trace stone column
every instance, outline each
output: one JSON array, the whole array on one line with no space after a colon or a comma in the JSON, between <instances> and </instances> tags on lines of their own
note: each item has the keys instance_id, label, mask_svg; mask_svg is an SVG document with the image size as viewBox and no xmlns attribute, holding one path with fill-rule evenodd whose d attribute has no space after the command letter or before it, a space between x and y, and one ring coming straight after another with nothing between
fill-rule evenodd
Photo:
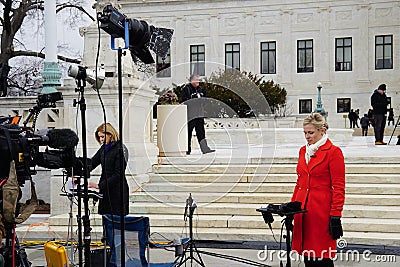
<instances>
[{"instance_id":1,"label":"stone column","mask_svg":"<svg viewBox=\"0 0 400 267\"><path fill-rule=\"evenodd\" d=\"M172 60L172 67L171 71L172 77L189 77L190 67L189 63L190 59L188 53L183 52L188 50L185 46L185 37L184 31L186 18L182 15L176 15L175 18L174 45L171 45L171 49L176 50L170 55L176 55ZM171 79L178 84L182 83L182 80L176 80L176 78Z\"/></svg>"},{"instance_id":2,"label":"stone column","mask_svg":"<svg viewBox=\"0 0 400 267\"><path fill-rule=\"evenodd\" d=\"M45 94L57 92L55 87L61 85L60 79L62 75L58 68L57 55L57 38L56 5L56 1L44 1L44 13L45 17L44 21L45 25L45 53L46 51L44 66L44 70L42 73L44 80L43 84L43 88L41 92Z\"/></svg>"},{"instance_id":3,"label":"stone column","mask_svg":"<svg viewBox=\"0 0 400 267\"><path fill-rule=\"evenodd\" d=\"M220 40L219 24L220 16L217 12L210 15L210 39L211 41L205 44L206 46L206 76L209 76L213 72L217 71L223 65L224 59L222 55L224 50L223 45ZM214 62L221 62L220 66Z\"/></svg>"},{"instance_id":4,"label":"stone column","mask_svg":"<svg viewBox=\"0 0 400 267\"><path fill-rule=\"evenodd\" d=\"M291 18L292 20L293 11L289 10L282 10L280 14L281 14L281 19L280 24L281 22L282 35L281 33L282 50L279 54L284 56L277 58L277 62L281 62L279 67L277 65L278 73L281 77L281 86L290 86L292 83L292 76L295 75L291 73L296 73L296 54L293 54L292 49L294 44L292 41L292 23Z\"/></svg>"},{"instance_id":5,"label":"stone column","mask_svg":"<svg viewBox=\"0 0 400 267\"><path fill-rule=\"evenodd\" d=\"M242 70L254 70L255 64L255 55L259 54L255 52L255 21L256 13L254 12L247 12L245 15L246 32L245 37L246 41L246 45L242 45L243 52L241 51L242 64L241 69ZM247 54L247 57L242 56Z\"/></svg>"},{"instance_id":6,"label":"stone column","mask_svg":"<svg viewBox=\"0 0 400 267\"><path fill-rule=\"evenodd\" d=\"M314 71L317 71L319 77L319 81L325 84L331 84L330 76L331 70L334 69L334 63L333 63L330 55L334 48L332 45L332 41L329 34L330 16L331 9L327 7L323 7L318 9L319 17L319 22L320 28L319 37L317 41L319 41L319 55L316 55L314 62L320 64L315 66Z\"/></svg>"},{"instance_id":7,"label":"stone column","mask_svg":"<svg viewBox=\"0 0 400 267\"><path fill-rule=\"evenodd\" d=\"M370 44L369 39L369 15L370 5L364 4L357 7L358 12L359 12L358 16L359 28L360 37L358 41L358 50L363 52L362 56L358 57L357 60L358 61L356 75L357 83L366 84L370 85L369 74L369 60L374 57L374 53L375 49L373 49L368 45ZM355 60L353 56L353 63Z\"/></svg>"}]
</instances>

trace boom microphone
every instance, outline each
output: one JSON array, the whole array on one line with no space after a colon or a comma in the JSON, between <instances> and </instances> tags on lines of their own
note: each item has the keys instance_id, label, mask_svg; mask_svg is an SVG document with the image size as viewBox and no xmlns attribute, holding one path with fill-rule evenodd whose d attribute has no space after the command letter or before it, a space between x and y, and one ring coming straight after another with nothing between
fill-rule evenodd
<instances>
[{"instance_id":1,"label":"boom microphone","mask_svg":"<svg viewBox=\"0 0 400 267\"><path fill-rule=\"evenodd\" d=\"M62 148L70 148L75 147L78 143L79 139L75 132L70 129L52 129L48 131L47 135L49 140L48 141L48 145L49 147L57 149Z\"/></svg>"}]
</instances>

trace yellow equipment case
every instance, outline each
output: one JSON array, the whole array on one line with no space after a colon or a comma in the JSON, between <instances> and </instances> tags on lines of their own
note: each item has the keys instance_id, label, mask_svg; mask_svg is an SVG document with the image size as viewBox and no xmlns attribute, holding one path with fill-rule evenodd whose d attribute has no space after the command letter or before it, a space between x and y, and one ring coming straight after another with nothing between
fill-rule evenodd
<instances>
[{"instance_id":1,"label":"yellow equipment case","mask_svg":"<svg viewBox=\"0 0 400 267\"><path fill-rule=\"evenodd\" d=\"M44 248L47 265L47 267L69 267L68 259L66 250L64 246L58 244L53 241L49 241L44 244Z\"/></svg>"}]
</instances>

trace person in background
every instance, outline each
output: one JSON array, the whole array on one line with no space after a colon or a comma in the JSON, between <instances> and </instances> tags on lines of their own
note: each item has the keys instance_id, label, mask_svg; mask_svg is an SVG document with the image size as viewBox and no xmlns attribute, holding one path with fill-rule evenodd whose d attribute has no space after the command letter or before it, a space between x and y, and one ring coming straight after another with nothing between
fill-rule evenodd
<instances>
[{"instance_id":1,"label":"person in background","mask_svg":"<svg viewBox=\"0 0 400 267\"><path fill-rule=\"evenodd\" d=\"M298 178L291 201L297 201L302 203L301 208L307 210L307 212L294 215L293 237L292 242L292 249L296 252L304 256L305 266L310 267L314 266L329 267L334 266L333 259L336 254L336 240L343 235L343 231L341 223L341 219L345 198L345 166L343 154L340 148L332 144L326 133L328 129L328 125L322 115L318 113L312 113L303 120L303 130L307 144L300 148L298 161L296 170Z\"/></svg>"},{"instance_id":2,"label":"person in background","mask_svg":"<svg viewBox=\"0 0 400 267\"><path fill-rule=\"evenodd\" d=\"M384 84L380 84L376 90L375 89L371 97L371 105L373 109L374 119L374 127L375 141L375 145L385 145L388 143L383 142L383 139L386 122L387 107L388 103L387 97L385 93L386 91L386 85Z\"/></svg>"},{"instance_id":3,"label":"person in background","mask_svg":"<svg viewBox=\"0 0 400 267\"><path fill-rule=\"evenodd\" d=\"M199 75L194 74L190 76L190 83L185 86L182 90L182 99L187 106L188 110L188 149L186 153L189 156L191 152L191 141L193 129L195 129L197 138L202 152L204 154L215 152L215 149L210 149L207 143L205 136L204 120L205 114L203 104L205 103L199 99L207 97L207 93L204 88L199 85L200 84Z\"/></svg>"},{"instance_id":4,"label":"person in background","mask_svg":"<svg viewBox=\"0 0 400 267\"><path fill-rule=\"evenodd\" d=\"M370 126L374 127L373 117L373 113L372 109L369 109L368 112L368 116L370 124Z\"/></svg>"},{"instance_id":5,"label":"person in background","mask_svg":"<svg viewBox=\"0 0 400 267\"><path fill-rule=\"evenodd\" d=\"M368 129L370 122L368 116L368 114L364 114L364 118L363 116L360 120L360 122L362 130L362 136L367 136L368 134Z\"/></svg>"},{"instance_id":6,"label":"person in background","mask_svg":"<svg viewBox=\"0 0 400 267\"><path fill-rule=\"evenodd\" d=\"M352 108L348 114L348 118L350 122L350 128L355 128L355 124L356 114Z\"/></svg>"},{"instance_id":7,"label":"person in background","mask_svg":"<svg viewBox=\"0 0 400 267\"><path fill-rule=\"evenodd\" d=\"M355 125L354 129L355 127L360 128L359 124L358 123L359 119L360 121L360 110L358 109L356 109L355 114Z\"/></svg>"},{"instance_id":8,"label":"person in background","mask_svg":"<svg viewBox=\"0 0 400 267\"><path fill-rule=\"evenodd\" d=\"M97 141L101 146L95 155L91 159L91 171L101 164L102 170L100 179L98 183L89 182L87 187L92 188L99 189L99 193L103 194L103 198L99 200L98 213L102 215L106 214L121 215L121 210L125 217L129 212L129 189L125 174L128 158L128 152L125 146L124 149L124 158L122 159L120 155L120 147L119 134L110 123L103 123L95 130L95 137ZM121 208L120 183L124 183L123 202L123 210ZM123 159L123 169L121 169L120 164Z\"/></svg>"}]
</instances>

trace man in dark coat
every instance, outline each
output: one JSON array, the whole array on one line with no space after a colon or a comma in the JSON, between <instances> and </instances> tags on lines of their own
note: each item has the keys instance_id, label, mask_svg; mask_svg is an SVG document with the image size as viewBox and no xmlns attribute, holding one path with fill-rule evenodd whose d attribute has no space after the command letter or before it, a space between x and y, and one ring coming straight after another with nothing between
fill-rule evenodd
<instances>
[{"instance_id":1,"label":"man in dark coat","mask_svg":"<svg viewBox=\"0 0 400 267\"><path fill-rule=\"evenodd\" d=\"M182 90L182 99L187 106L188 110L188 148L187 155L190 155L191 151L191 141L193 129L195 129L197 138L200 145L200 148L203 154L214 152L216 151L209 148L205 136L204 119L205 115L204 108L204 98L208 96L204 88L199 85L199 75L194 74L190 76L190 83L185 86Z\"/></svg>"},{"instance_id":2,"label":"man in dark coat","mask_svg":"<svg viewBox=\"0 0 400 267\"><path fill-rule=\"evenodd\" d=\"M371 105L373 109L374 119L374 127L375 141L375 145L385 145L388 143L383 142L384 130L385 129L387 109L388 101L385 93L386 91L386 86L385 84L381 84L374 92L371 97Z\"/></svg>"}]
</instances>

